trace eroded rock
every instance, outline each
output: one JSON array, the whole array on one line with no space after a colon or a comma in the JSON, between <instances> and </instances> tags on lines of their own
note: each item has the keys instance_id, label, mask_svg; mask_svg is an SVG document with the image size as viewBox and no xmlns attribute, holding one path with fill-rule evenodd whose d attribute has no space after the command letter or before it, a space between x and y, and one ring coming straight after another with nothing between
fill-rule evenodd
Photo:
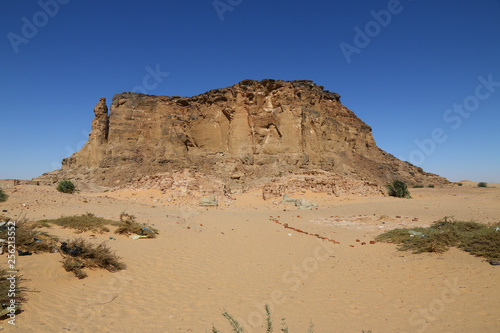
<instances>
[{"instance_id":1,"label":"eroded rock","mask_svg":"<svg viewBox=\"0 0 500 333\"><path fill-rule=\"evenodd\" d=\"M125 184L144 176L187 169L220 179L229 188L243 190L261 181L294 173L310 172L318 169L366 182L382 185L398 178L409 183L427 183L440 184L448 182L444 178L428 173L383 151L376 146L371 129L350 110L341 104L339 95L325 90L311 81L284 81L267 79L261 81L245 80L230 87L213 90L190 98L184 97L153 96L135 93L124 93L114 95L109 114L105 99L101 98L94 110L95 115L88 141L80 151L63 160L62 169L44 175L40 180L68 178L113 187ZM347 190L340 183L327 181L322 185L315 182L315 187L335 187L330 191L336 195Z\"/></svg>"}]
</instances>

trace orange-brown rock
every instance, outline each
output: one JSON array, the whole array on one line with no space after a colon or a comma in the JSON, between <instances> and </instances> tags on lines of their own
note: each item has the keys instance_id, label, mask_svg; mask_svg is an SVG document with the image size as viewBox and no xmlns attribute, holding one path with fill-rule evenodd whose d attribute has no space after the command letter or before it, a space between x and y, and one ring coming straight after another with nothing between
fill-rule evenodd
<instances>
[{"instance_id":1,"label":"orange-brown rock","mask_svg":"<svg viewBox=\"0 0 500 333\"><path fill-rule=\"evenodd\" d=\"M396 178L410 183L423 182L439 184L447 182L444 178L428 173L383 151L376 146L371 129L350 110L341 104L339 95L325 90L311 81L283 81L266 79L261 81L245 80L231 87L213 90L193 97L178 97L154 96L135 93L123 93L114 96L108 117L105 99L101 99L94 110L95 115L88 141L80 151L63 160L62 169L44 176L80 180L108 186L122 185L136 178L163 172L171 172L187 169L220 178L229 188L244 188L272 178L294 173L319 169L360 180L384 184Z\"/></svg>"}]
</instances>

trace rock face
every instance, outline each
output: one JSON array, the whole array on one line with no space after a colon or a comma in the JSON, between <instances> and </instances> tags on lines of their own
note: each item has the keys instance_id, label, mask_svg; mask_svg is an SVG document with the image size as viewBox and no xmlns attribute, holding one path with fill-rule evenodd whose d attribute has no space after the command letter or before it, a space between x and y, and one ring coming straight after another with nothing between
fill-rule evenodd
<instances>
[{"instance_id":1,"label":"rock face","mask_svg":"<svg viewBox=\"0 0 500 333\"><path fill-rule=\"evenodd\" d=\"M103 97L101 97L99 102L94 109L95 118L92 122L92 127L93 131L89 137L89 141L95 144L93 146L99 146L107 142L108 138L109 128L109 124L108 109L106 103L106 99Z\"/></svg>"},{"instance_id":2,"label":"rock face","mask_svg":"<svg viewBox=\"0 0 500 333\"><path fill-rule=\"evenodd\" d=\"M422 182L439 184L447 182L444 178L426 173L422 169L401 161L377 147L372 135L372 130L351 111L341 104L339 95L325 90L311 81L280 81L267 79L261 81L245 80L231 87L213 90L190 98L182 97L153 96L135 93L124 93L113 96L109 117L105 99L101 98L94 110L95 115L88 141L80 151L63 160L62 169L45 176L88 181L101 185L112 186L122 185L136 178L162 172L169 172L187 169L217 177L231 188L243 188L254 185L260 181L289 174L319 169L360 180L384 184L396 178L412 183Z\"/></svg>"},{"instance_id":3,"label":"rock face","mask_svg":"<svg viewBox=\"0 0 500 333\"><path fill-rule=\"evenodd\" d=\"M304 190L308 190L312 192L325 193L336 196L355 194L362 196L373 196L384 195L384 190L374 182L357 180L347 177L318 170L313 171L309 171L299 175L295 174L279 178L273 179L262 187L262 191L264 200L283 196L288 193L295 193Z\"/></svg>"}]
</instances>

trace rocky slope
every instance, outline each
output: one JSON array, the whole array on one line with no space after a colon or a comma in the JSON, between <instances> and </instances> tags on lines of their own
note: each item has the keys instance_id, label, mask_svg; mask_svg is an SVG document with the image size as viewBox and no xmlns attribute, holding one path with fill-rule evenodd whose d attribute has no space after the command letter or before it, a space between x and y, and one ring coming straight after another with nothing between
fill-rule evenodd
<instances>
[{"instance_id":1,"label":"rocky slope","mask_svg":"<svg viewBox=\"0 0 500 333\"><path fill-rule=\"evenodd\" d=\"M244 188L292 173L301 173L319 169L331 173L381 185L395 179L401 179L411 184L422 182L438 184L448 183L446 179L424 171L385 152L376 146L371 129L351 111L341 104L339 95L325 90L311 81L283 81L266 79L261 81L245 80L230 87L213 90L190 98L182 97L153 96L135 93L123 93L114 96L109 114L105 98L101 98L94 110L95 115L88 141L80 151L63 160L62 169L43 175L40 180L54 180L66 178L108 186L124 185L136 178L158 173L171 172L187 169L216 177L230 188Z\"/></svg>"}]
</instances>

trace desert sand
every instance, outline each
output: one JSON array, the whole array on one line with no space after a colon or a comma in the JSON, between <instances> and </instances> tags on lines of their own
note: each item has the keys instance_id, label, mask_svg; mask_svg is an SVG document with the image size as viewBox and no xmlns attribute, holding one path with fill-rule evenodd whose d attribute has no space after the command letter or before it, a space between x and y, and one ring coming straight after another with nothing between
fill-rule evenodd
<instances>
[{"instance_id":1,"label":"desert sand","mask_svg":"<svg viewBox=\"0 0 500 333\"><path fill-rule=\"evenodd\" d=\"M399 227L426 226L445 216L487 223L500 222L500 184L489 184L489 188L477 188L474 183L465 182L463 187L410 189L413 199L350 196L339 197L307 192L289 194L319 203L319 209L300 210L292 205L263 200L260 191L234 195L234 200L219 199L220 207L201 208L192 200L172 200L168 193L163 194L156 190L95 192L86 190L70 195L57 192L53 187L24 185L4 188L10 199L0 205L5 214L15 219L23 217L34 220L86 213L117 220L121 212L134 214L138 221L153 225L161 232L157 239L135 240L110 233L90 237L90 233L75 235L69 229L51 228L49 232L62 237L82 237L97 242L106 242L127 264L126 270L114 274L104 270L88 271L89 276L81 281L61 267L61 254L39 254L17 258L18 268L23 275L22 284L28 291L24 311L16 316L16 327L2 322L5 331L30 332L210 332L213 324L222 332L232 331L221 313L226 310L241 322L247 332L265 332L263 311L266 303L272 308L275 331L279 331L281 318L285 317L291 332L306 332L311 320L316 332L432 332L500 332L500 268L455 248L443 254L398 252L394 244L368 242L384 231ZM338 244L287 229L273 220L335 240ZM0 267L6 264L5 256Z\"/></svg>"}]
</instances>

